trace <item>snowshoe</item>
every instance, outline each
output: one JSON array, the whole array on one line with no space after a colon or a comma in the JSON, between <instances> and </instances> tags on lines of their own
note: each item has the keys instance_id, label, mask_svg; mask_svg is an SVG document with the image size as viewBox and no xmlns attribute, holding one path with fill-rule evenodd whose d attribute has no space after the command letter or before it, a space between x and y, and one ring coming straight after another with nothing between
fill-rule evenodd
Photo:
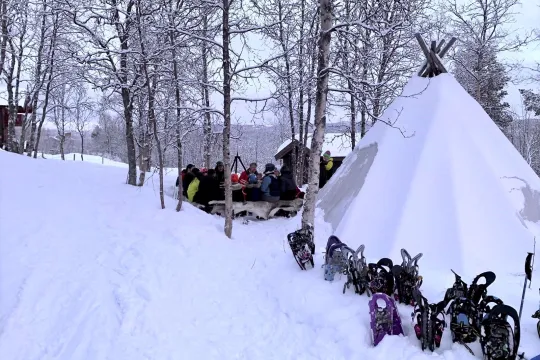
<instances>
[{"instance_id":1,"label":"snowshoe","mask_svg":"<svg viewBox=\"0 0 540 360\"><path fill-rule=\"evenodd\" d=\"M369 302L370 316L370 325L372 332L373 345L377 346L386 335L396 335L403 334L403 331L401 321L394 300L386 294L380 293L375 293Z\"/></svg>"},{"instance_id":2,"label":"snowshoe","mask_svg":"<svg viewBox=\"0 0 540 360\"><path fill-rule=\"evenodd\" d=\"M314 266L314 262L313 255L315 251L315 244L314 244L312 228L309 228L305 230L301 229L287 235L287 238L292 251L293 255L299 266L303 270L307 270L306 264L310 264L312 269Z\"/></svg>"},{"instance_id":3,"label":"snowshoe","mask_svg":"<svg viewBox=\"0 0 540 360\"><path fill-rule=\"evenodd\" d=\"M421 345L423 352L427 347L432 351L440 347L443 331L446 326L446 323L444 317L444 309L445 307L444 300L436 304L429 304L426 298L422 296L419 290L415 289L413 295L415 298L415 307L412 314L413 323L416 321L414 328L417 338L421 341Z\"/></svg>"},{"instance_id":4,"label":"snowshoe","mask_svg":"<svg viewBox=\"0 0 540 360\"><path fill-rule=\"evenodd\" d=\"M328 238L325 255L324 274L325 280L329 281L333 281L336 273L342 274L346 274L347 272L349 253L353 252L346 244L340 241L340 239L333 235Z\"/></svg>"},{"instance_id":5,"label":"snowshoe","mask_svg":"<svg viewBox=\"0 0 540 360\"><path fill-rule=\"evenodd\" d=\"M480 340L485 360L516 360L518 355L518 349L520 341L520 324L518 315L515 309L507 305L501 304L494 307L482 322L482 335ZM512 318L514 325L513 329L508 321L508 317Z\"/></svg>"},{"instance_id":6,"label":"snowshoe","mask_svg":"<svg viewBox=\"0 0 540 360\"><path fill-rule=\"evenodd\" d=\"M450 328L453 342L458 342L463 344L475 342L480 332L480 329L478 323L478 313L476 305L469 299L465 297L459 297L459 298L452 300L448 313L451 317L450 324Z\"/></svg>"},{"instance_id":7,"label":"snowshoe","mask_svg":"<svg viewBox=\"0 0 540 360\"><path fill-rule=\"evenodd\" d=\"M540 306L539 304L539 308L532 316L532 318L538 319L537 326L537 331L539 338L540 336ZM540 293L540 288L539 291Z\"/></svg>"},{"instance_id":8,"label":"snowshoe","mask_svg":"<svg viewBox=\"0 0 540 360\"><path fill-rule=\"evenodd\" d=\"M480 274L473 279L473 281L469 287L467 297L472 300L475 304L479 304L481 300L485 298L487 294L487 288L495 281L496 277L495 273L491 272L492 271L488 271ZM484 284L478 284L478 280L482 278L486 279Z\"/></svg>"},{"instance_id":9,"label":"snowshoe","mask_svg":"<svg viewBox=\"0 0 540 360\"><path fill-rule=\"evenodd\" d=\"M468 287L466 283L462 280L460 275L459 275L451 269L455 276L455 281L452 287L446 290L444 301L447 306L453 299L461 298L462 297L466 297L468 293Z\"/></svg>"},{"instance_id":10,"label":"snowshoe","mask_svg":"<svg viewBox=\"0 0 540 360\"><path fill-rule=\"evenodd\" d=\"M418 266L417 261L424 255L421 253L412 258L406 250L402 248L401 253L403 260L402 265L393 265L392 271L395 281L395 288L394 297L398 302L414 306L415 302L413 294L413 289L419 289L422 282L422 278L418 273Z\"/></svg>"},{"instance_id":11,"label":"snowshoe","mask_svg":"<svg viewBox=\"0 0 540 360\"><path fill-rule=\"evenodd\" d=\"M362 295L368 288L368 267L363 252L366 246L361 245L356 251L351 253L348 260L347 273L347 281L344 285L343 289L343 293L352 285L356 294Z\"/></svg>"},{"instance_id":12,"label":"snowshoe","mask_svg":"<svg viewBox=\"0 0 540 360\"><path fill-rule=\"evenodd\" d=\"M532 318L538 319L537 326L537 331L539 338L540 336L540 310L539 308L532 316Z\"/></svg>"},{"instance_id":13,"label":"snowshoe","mask_svg":"<svg viewBox=\"0 0 540 360\"><path fill-rule=\"evenodd\" d=\"M379 293L383 293L392 296L394 292L394 277L392 272L393 264L392 260L388 258L382 258L376 263L369 263L368 268L369 289L372 294Z\"/></svg>"},{"instance_id":14,"label":"snowshoe","mask_svg":"<svg viewBox=\"0 0 540 360\"><path fill-rule=\"evenodd\" d=\"M491 296L486 296L480 303L478 306L478 324L481 324L482 322L488 315L491 311L492 307L490 307L490 304L501 305L505 304L504 303L500 298L490 295Z\"/></svg>"}]
</instances>

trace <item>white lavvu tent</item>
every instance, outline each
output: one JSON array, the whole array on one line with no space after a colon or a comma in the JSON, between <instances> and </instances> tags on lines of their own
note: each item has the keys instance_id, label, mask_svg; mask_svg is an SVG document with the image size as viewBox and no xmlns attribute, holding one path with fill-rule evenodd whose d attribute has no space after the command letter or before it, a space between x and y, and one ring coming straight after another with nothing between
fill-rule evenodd
<instances>
[{"instance_id":1,"label":"white lavvu tent","mask_svg":"<svg viewBox=\"0 0 540 360\"><path fill-rule=\"evenodd\" d=\"M481 271L495 270L500 262L516 262L516 274L522 270L526 252L532 250L540 219L540 179L478 103L470 96L450 74L442 74L432 78L413 76L402 93L389 107L381 118L360 142L320 193L318 206L324 213L324 219L331 224L336 235L354 247L360 244L366 244L366 254L372 258L389 257L400 260L400 249L405 248L412 254L424 252L421 265L447 272L450 268L472 276Z\"/></svg>"}]
</instances>

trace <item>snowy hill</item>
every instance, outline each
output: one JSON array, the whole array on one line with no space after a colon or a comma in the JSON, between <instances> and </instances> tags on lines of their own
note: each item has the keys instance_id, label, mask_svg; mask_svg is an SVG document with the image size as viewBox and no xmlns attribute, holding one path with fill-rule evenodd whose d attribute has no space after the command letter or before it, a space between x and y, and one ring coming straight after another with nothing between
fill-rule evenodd
<instances>
[{"instance_id":1,"label":"snowy hill","mask_svg":"<svg viewBox=\"0 0 540 360\"><path fill-rule=\"evenodd\" d=\"M350 291L342 293L343 279L331 283L324 281L321 269L323 250L330 232L329 225L317 224L317 249L315 270L301 272L284 242L286 234L298 228L300 217L245 224L235 221L232 241L222 234L223 220L203 213L187 204L181 213L174 212L175 201L167 196L165 210L159 210L157 180L140 189L124 185L126 169L82 162L37 160L0 151L0 167L9 170L0 177L0 359L20 360L37 359L79 360L198 359L326 359L339 360L360 359L373 360L392 359L415 360L430 359L467 360L476 359L462 346L451 343L449 330L445 331L441 348L434 353L422 352L410 324L411 307L399 306L406 337L388 337L374 349L371 344L366 296L359 296ZM522 264L509 263L506 273L498 274L493 291L511 305L518 307L522 283ZM527 292L522 331L522 351L532 355L540 352L535 325L529 315L537 308L536 273L532 289ZM422 258L419 272L427 279L434 279L436 286L424 289L426 296L434 301L442 298L445 289L453 284L449 269L431 269L424 267ZM369 261L379 250L372 246L365 251ZM174 182L175 176L166 178L168 189ZM463 274L466 281L470 282L473 274ZM479 346L472 349L479 355ZM436 277L439 272L449 276Z\"/></svg>"}]
</instances>

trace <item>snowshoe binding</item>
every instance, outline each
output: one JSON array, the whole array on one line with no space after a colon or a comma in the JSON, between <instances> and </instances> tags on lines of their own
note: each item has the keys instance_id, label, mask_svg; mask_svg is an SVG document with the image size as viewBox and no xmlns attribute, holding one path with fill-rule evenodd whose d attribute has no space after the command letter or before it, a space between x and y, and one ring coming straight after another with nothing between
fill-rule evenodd
<instances>
[{"instance_id":1,"label":"snowshoe binding","mask_svg":"<svg viewBox=\"0 0 540 360\"><path fill-rule=\"evenodd\" d=\"M293 255L299 266L303 270L307 270L306 264L309 264L313 269L314 265L313 255L315 252L315 246L313 236L313 230L311 227L307 229L301 229L287 235L287 238L292 251Z\"/></svg>"},{"instance_id":2,"label":"snowshoe binding","mask_svg":"<svg viewBox=\"0 0 540 360\"><path fill-rule=\"evenodd\" d=\"M455 277L455 281L452 287L446 290L444 301L447 306L452 300L463 297L466 297L468 293L468 285L460 278L462 277L452 270L450 270L454 273Z\"/></svg>"},{"instance_id":3,"label":"snowshoe binding","mask_svg":"<svg viewBox=\"0 0 540 360\"><path fill-rule=\"evenodd\" d=\"M520 321L516 310L508 305L501 304L495 306L484 319L481 324L482 328L481 345L485 360L516 360L518 357L518 349L520 341ZM514 325L513 328L508 321L508 317L512 318Z\"/></svg>"},{"instance_id":4,"label":"snowshoe binding","mask_svg":"<svg viewBox=\"0 0 540 360\"><path fill-rule=\"evenodd\" d=\"M336 274L346 274L347 270L349 254L353 251L344 243L340 241L340 239L333 235L329 237L326 248L325 257L325 263L322 267L324 268L324 277L326 281L333 281Z\"/></svg>"},{"instance_id":5,"label":"snowshoe binding","mask_svg":"<svg viewBox=\"0 0 540 360\"><path fill-rule=\"evenodd\" d=\"M440 347L443 331L446 326L444 315L444 309L445 307L444 300L436 304L429 304L426 298L422 296L419 290L415 289L412 294L415 298L415 307L412 314L413 323L416 321L414 325L415 334L421 342L421 346L423 351L428 348L432 351Z\"/></svg>"},{"instance_id":6,"label":"snowshoe binding","mask_svg":"<svg viewBox=\"0 0 540 360\"><path fill-rule=\"evenodd\" d=\"M394 297L397 302L415 306L415 300L412 292L416 289L419 289L422 283L422 278L419 274L418 260L422 257L423 253L420 253L413 258L409 254L405 249L401 249L401 253L403 260L402 265L393 265L392 272L395 279L395 288Z\"/></svg>"},{"instance_id":7,"label":"snowshoe binding","mask_svg":"<svg viewBox=\"0 0 540 360\"><path fill-rule=\"evenodd\" d=\"M388 258L382 258L376 263L369 263L368 268L369 289L372 294L379 293L383 293L393 297L394 289L394 277L392 272L393 264L392 260Z\"/></svg>"},{"instance_id":8,"label":"snowshoe binding","mask_svg":"<svg viewBox=\"0 0 540 360\"><path fill-rule=\"evenodd\" d=\"M344 285L343 289L343 293L352 285L356 294L363 295L368 289L368 268L366 260L363 254L365 247L364 245L361 245L356 251L351 253L348 259L347 270L346 269L347 277L347 281Z\"/></svg>"},{"instance_id":9,"label":"snowshoe binding","mask_svg":"<svg viewBox=\"0 0 540 360\"><path fill-rule=\"evenodd\" d=\"M496 277L495 273L490 271L486 271L476 276L473 281L469 287L467 297L473 301L477 305L486 297L487 293L487 288L495 281ZM478 280L482 278L486 280L484 284L478 284Z\"/></svg>"},{"instance_id":10,"label":"snowshoe binding","mask_svg":"<svg viewBox=\"0 0 540 360\"><path fill-rule=\"evenodd\" d=\"M499 305L503 305L504 303L500 298L491 295L484 297L484 298L478 306L478 324L481 324L482 322L488 315L491 311L492 307L489 305L494 304L494 306Z\"/></svg>"},{"instance_id":11,"label":"snowshoe binding","mask_svg":"<svg viewBox=\"0 0 540 360\"><path fill-rule=\"evenodd\" d=\"M450 316L450 328L453 342L457 342L463 344L470 343L476 341L480 332L478 321L478 313L476 305L469 299L465 297L459 297L459 298L452 300L449 309L447 312Z\"/></svg>"},{"instance_id":12,"label":"snowshoe binding","mask_svg":"<svg viewBox=\"0 0 540 360\"><path fill-rule=\"evenodd\" d=\"M377 346L386 335L398 335L403 334L403 331L401 321L394 300L386 294L380 293L375 293L369 302L370 316L370 325L372 332L373 345Z\"/></svg>"}]
</instances>

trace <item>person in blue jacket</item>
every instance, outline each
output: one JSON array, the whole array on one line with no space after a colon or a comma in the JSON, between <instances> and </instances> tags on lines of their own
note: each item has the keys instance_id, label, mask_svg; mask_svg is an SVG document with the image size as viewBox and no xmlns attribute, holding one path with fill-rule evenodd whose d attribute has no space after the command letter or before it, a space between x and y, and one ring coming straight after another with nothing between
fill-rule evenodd
<instances>
[{"instance_id":1,"label":"person in blue jacket","mask_svg":"<svg viewBox=\"0 0 540 360\"><path fill-rule=\"evenodd\" d=\"M280 197L280 186L279 181L275 173L276 168L274 164L268 163L265 167L264 175L261 186L262 197L262 201L275 202L279 201Z\"/></svg>"}]
</instances>

